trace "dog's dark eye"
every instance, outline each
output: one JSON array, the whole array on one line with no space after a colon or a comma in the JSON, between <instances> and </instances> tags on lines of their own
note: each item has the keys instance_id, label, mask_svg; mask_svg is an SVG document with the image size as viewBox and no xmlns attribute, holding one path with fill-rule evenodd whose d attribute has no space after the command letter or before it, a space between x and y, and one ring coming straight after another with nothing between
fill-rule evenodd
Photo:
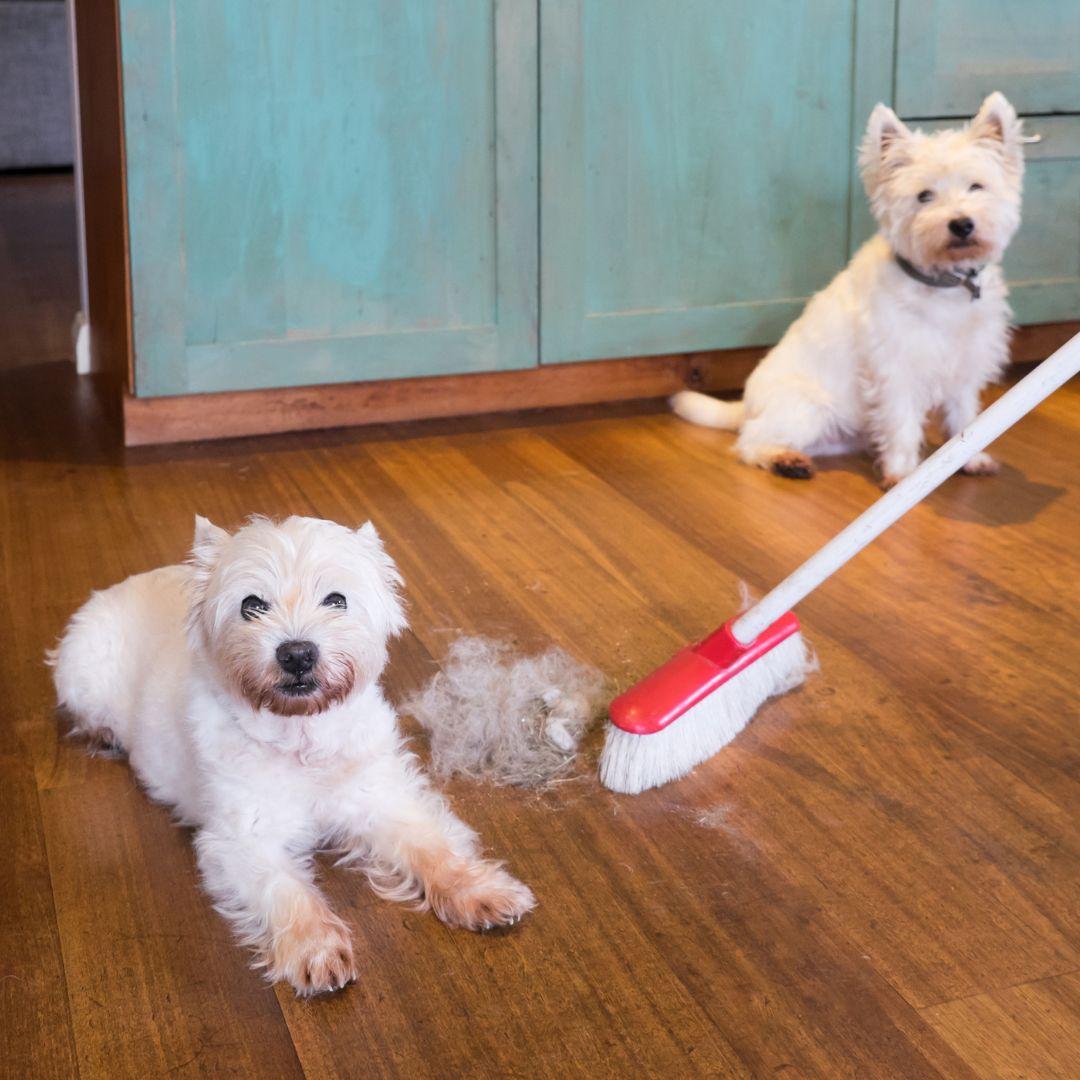
<instances>
[{"instance_id":1,"label":"dog's dark eye","mask_svg":"<svg viewBox=\"0 0 1080 1080\"><path fill-rule=\"evenodd\" d=\"M332 592L323 599L322 604L325 606L341 610L345 610L347 606L346 598L341 594L336 592Z\"/></svg>"},{"instance_id":2,"label":"dog's dark eye","mask_svg":"<svg viewBox=\"0 0 1080 1080\"><path fill-rule=\"evenodd\" d=\"M241 604L241 614L244 619L249 621L262 615L269 611L270 606L266 601L255 595L250 595L245 597Z\"/></svg>"},{"instance_id":3,"label":"dog's dark eye","mask_svg":"<svg viewBox=\"0 0 1080 1080\"><path fill-rule=\"evenodd\" d=\"M984 186L980 183L976 182L971 184L969 191L980 191L984 189Z\"/></svg>"},{"instance_id":4,"label":"dog's dark eye","mask_svg":"<svg viewBox=\"0 0 1080 1080\"><path fill-rule=\"evenodd\" d=\"M928 203L934 198L934 194L931 190L927 189L922 191L918 194L917 198L920 203Z\"/></svg>"}]
</instances>

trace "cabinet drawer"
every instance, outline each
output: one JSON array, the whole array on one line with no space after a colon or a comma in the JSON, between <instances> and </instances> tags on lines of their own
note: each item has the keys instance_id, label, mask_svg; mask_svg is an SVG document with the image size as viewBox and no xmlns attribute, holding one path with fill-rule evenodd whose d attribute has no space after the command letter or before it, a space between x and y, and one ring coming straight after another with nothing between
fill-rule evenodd
<instances>
[{"instance_id":1,"label":"cabinet drawer","mask_svg":"<svg viewBox=\"0 0 1080 1080\"><path fill-rule=\"evenodd\" d=\"M895 106L900 115L914 117L970 116L989 91L1001 90L1021 113L1080 112L1080 3L1068 0L897 0Z\"/></svg>"}]
</instances>

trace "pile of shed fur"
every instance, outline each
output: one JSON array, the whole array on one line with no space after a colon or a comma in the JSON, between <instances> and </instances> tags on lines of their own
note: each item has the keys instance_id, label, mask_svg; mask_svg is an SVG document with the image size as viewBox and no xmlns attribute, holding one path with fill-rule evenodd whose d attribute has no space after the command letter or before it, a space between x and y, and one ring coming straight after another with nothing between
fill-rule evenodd
<instances>
[{"instance_id":1,"label":"pile of shed fur","mask_svg":"<svg viewBox=\"0 0 1080 1080\"><path fill-rule=\"evenodd\" d=\"M480 637L461 637L452 644L441 671L401 706L429 732L432 769L442 777L458 776L503 785L541 789L571 772L583 733L602 713L605 702L605 680L599 671L582 664L557 646L535 656L517 656L509 644Z\"/></svg>"}]
</instances>

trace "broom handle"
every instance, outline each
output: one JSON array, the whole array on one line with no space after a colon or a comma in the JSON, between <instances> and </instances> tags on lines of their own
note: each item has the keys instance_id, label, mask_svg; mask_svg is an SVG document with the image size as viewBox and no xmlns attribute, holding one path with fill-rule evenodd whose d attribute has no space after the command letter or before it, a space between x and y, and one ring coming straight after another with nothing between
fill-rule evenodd
<instances>
[{"instance_id":1,"label":"broom handle","mask_svg":"<svg viewBox=\"0 0 1080 1080\"><path fill-rule=\"evenodd\" d=\"M730 630L740 643L748 644L809 594L966 463L1080 370L1080 337L1079 333L978 415L973 422L923 461L918 468L893 487L733 624Z\"/></svg>"}]
</instances>

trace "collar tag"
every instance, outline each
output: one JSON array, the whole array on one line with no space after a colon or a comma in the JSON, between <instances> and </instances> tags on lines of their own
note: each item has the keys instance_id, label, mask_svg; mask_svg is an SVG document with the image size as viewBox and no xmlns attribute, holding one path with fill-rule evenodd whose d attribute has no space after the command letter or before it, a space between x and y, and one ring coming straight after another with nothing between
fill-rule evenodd
<instances>
[{"instance_id":1,"label":"collar tag","mask_svg":"<svg viewBox=\"0 0 1080 1080\"><path fill-rule=\"evenodd\" d=\"M977 280L982 267L970 269L962 274L944 271L937 275L926 274L898 253L894 253L894 259L898 266L912 279L930 287L939 288L950 288L962 286L969 292L972 302L981 298L981 288Z\"/></svg>"}]
</instances>

